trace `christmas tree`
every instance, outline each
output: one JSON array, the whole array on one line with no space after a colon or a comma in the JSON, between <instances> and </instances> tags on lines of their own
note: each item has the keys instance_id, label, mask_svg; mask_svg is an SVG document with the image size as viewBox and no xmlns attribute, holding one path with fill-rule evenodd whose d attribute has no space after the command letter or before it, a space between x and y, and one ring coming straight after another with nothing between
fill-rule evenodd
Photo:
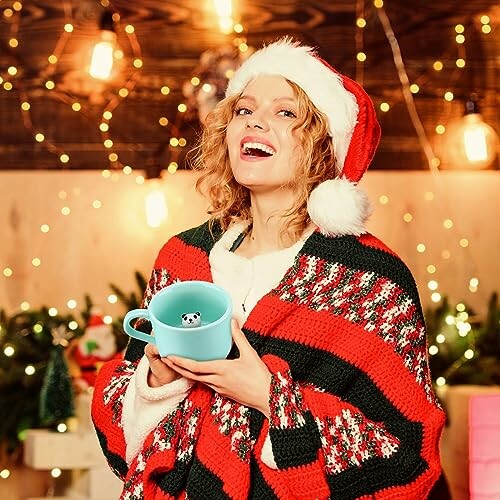
<instances>
[{"instance_id":1,"label":"christmas tree","mask_svg":"<svg viewBox=\"0 0 500 500\"><path fill-rule=\"evenodd\" d=\"M438 386L459 384L500 385L500 312L497 293L493 293L489 299L486 319L482 320L469 308L463 303L459 303L453 308L445 297L435 309L426 311L426 322L427 326L431 373L433 379Z\"/></svg>"},{"instance_id":2,"label":"christmas tree","mask_svg":"<svg viewBox=\"0 0 500 500\"><path fill-rule=\"evenodd\" d=\"M39 411L41 423L52 426L62 422L74 415L74 403L72 383L64 356L63 347L58 344L51 352L40 394L40 406Z\"/></svg>"}]
</instances>

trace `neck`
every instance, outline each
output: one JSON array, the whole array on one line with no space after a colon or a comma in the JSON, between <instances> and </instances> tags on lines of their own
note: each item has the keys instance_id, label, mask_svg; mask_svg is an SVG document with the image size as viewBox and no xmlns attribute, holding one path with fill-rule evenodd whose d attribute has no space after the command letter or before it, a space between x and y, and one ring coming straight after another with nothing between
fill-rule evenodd
<instances>
[{"instance_id":1,"label":"neck","mask_svg":"<svg viewBox=\"0 0 500 500\"><path fill-rule=\"evenodd\" d=\"M247 248L256 254L273 251L291 246L295 241L293 235L288 232L282 232L288 219L286 215L293 203L293 197L284 193L280 198L275 192L268 196L257 196L252 193L251 198L252 227L247 242Z\"/></svg>"}]
</instances>

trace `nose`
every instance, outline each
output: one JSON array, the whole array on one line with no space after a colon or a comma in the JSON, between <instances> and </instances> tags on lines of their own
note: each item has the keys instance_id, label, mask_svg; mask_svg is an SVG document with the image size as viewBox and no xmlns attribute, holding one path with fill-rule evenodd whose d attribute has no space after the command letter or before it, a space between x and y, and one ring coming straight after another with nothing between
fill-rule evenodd
<instances>
[{"instance_id":1,"label":"nose","mask_svg":"<svg viewBox=\"0 0 500 500\"><path fill-rule=\"evenodd\" d=\"M246 124L247 128L253 128L263 130L267 127L266 121L262 115L255 112L247 116L247 122Z\"/></svg>"}]
</instances>

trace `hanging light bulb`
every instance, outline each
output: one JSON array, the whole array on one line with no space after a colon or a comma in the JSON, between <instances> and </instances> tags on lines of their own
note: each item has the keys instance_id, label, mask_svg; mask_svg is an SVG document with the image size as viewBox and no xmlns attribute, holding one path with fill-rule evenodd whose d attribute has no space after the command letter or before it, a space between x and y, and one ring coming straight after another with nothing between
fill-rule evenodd
<instances>
[{"instance_id":1,"label":"hanging light bulb","mask_svg":"<svg viewBox=\"0 0 500 500\"><path fill-rule=\"evenodd\" d=\"M150 172L147 172L148 181L147 182L147 186L148 192L145 198L146 221L148 225L153 228L159 227L167 220L168 212L165 195L161 188L160 177L160 172L156 173L155 176L150 176Z\"/></svg>"},{"instance_id":2,"label":"hanging light bulb","mask_svg":"<svg viewBox=\"0 0 500 500\"><path fill-rule=\"evenodd\" d=\"M232 0L213 0L214 5L217 15L219 19L219 26L222 33L227 34L231 33L233 31L234 23L233 15Z\"/></svg>"},{"instance_id":3,"label":"hanging light bulb","mask_svg":"<svg viewBox=\"0 0 500 500\"><path fill-rule=\"evenodd\" d=\"M448 128L448 136L447 147L451 162L450 168L468 168L481 169L488 168L494 161L496 156L498 144L498 137L494 129L484 121L479 111L476 94L471 94L465 105L465 112L463 118Z\"/></svg>"},{"instance_id":4,"label":"hanging light bulb","mask_svg":"<svg viewBox=\"0 0 500 500\"><path fill-rule=\"evenodd\" d=\"M110 77L114 60L114 54L116 43L116 36L112 12L105 10L102 15L99 23L100 33L100 40L94 47L89 70L89 74L94 78L104 80L108 79Z\"/></svg>"}]
</instances>

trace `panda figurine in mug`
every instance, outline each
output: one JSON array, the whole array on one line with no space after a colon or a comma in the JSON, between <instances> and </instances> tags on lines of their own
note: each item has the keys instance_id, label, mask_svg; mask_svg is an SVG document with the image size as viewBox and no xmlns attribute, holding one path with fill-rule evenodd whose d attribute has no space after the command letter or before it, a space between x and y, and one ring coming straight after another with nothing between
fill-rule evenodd
<instances>
[{"instance_id":1,"label":"panda figurine in mug","mask_svg":"<svg viewBox=\"0 0 500 500\"><path fill-rule=\"evenodd\" d=\"M181 319L182 317L182 326L186 328L191 328L201 326L201 314L198 310L197 312L187 313L182 314Z\"/></svg>"}]
</instances>

